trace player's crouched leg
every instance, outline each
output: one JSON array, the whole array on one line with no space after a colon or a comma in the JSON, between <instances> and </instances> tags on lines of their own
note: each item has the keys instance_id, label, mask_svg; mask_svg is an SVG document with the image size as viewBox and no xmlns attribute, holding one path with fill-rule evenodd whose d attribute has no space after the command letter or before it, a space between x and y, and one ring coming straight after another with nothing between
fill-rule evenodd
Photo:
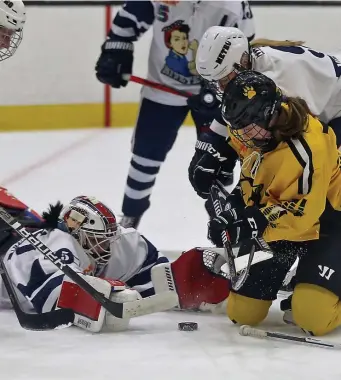
<instances>
[{"instance_id":1,"label":"player's crouched leg","mask_svg":"<svg viewBox=\"0 0 341 380\"><path fill-rule=\"evenodd\" d=\"M243 325L249 325L253 326L258 324L262 322L266 317L270 307L273 301L261 300L245 296L232 292L231 292L228 299L227 308L227 314L231 321Z\"/></svg>"},{"instance_id":2,"label":"player's crouched leg","mask_svg":"<svg viewBox=\"0 0 341 380\"><path fill-rule=\"evenodd\" d=\"M315 335L323 335L332 331L337 327L341 325L341 277L338 270L339 264L341 237L339 233L339 226L333 230L329 229L329 233L325 233L319 240L313 240L308 243L308 253L301 258L298 265L296 277L297 281L292 300L292 313L294 322L299 326Z\"/></svg>"},{"instance_id":3,"label":"player's crouched leg","mask_svg":"<svg viewBox=\"0 0 341 380\"><path fill-rule=\"evenodd\" d=\"M301 283L295 286L292 301L292 311L294 322L303 329L308 331L314 335L324 335L332 331L337 327L341 325L341 305L339 297L332 292L320 286L305 283Z\"/></svg>"}]
</instances>

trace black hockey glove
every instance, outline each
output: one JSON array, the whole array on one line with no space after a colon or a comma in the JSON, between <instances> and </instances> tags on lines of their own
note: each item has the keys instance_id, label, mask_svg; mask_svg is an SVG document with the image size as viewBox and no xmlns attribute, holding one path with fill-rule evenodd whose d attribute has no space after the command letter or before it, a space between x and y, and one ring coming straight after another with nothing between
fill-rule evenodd
<instances>
[{"instance_id":1,"label":"black hockey glove","mask_svg":"<svg viewBox=\"0 0 341 380\"><path fill-rule=\"evenodd\" d=\"M245 204L242 196L241 189L239 185L237 185L229 195L227 198L222 196L221 198L220 196L220 201L222 208L223 212L234 208L241 210L245 208ZM216 216L215 208L211 197L209 196L207 200L205 202L205 208L211 220L212 219Z\"/></svg>"},{"instance_id":2,"label":"black hockey glove","mask_svg":"<svg viewBox=\"0 0 341 380\"><path fill-rule=\"evenodd\" d=\"M214 180L218 179L225 185L231 184L233 181L233 171L237 156L233 149L229 147L225 138L211 131L201 134L196 143L195 153L189 165L188 172L189 180L192 186L199 196L205 199L208 198L211 185L213 184ZM231 157L227 157L228 154Z\"/></svg>"},{"instance_id":3,"label":"black hockey glove","mask_svg":"<svg viewBox=\"0 0 341 380\"><path fill-rule=\"evenodd\" d=\"M235 245L248 239L261 238L268 224L268 220L256 206L241 209L234 208L222 212L219 216L212 218L208 224L208 237L212 242L214 244L221 247L223 245L222 238L222 232L225 231L228 233L231 244Z\"/></svg>"},{"instance_id":4,"label":"black hockey glove","mask_svg":"<svg viewBox=\"0 0 341 380\"><path fill-rule=\"evenodd\" d=\"M215 92L211 89L205 85L203 85L200 90L200 93L196 95L193 95L187 99L187 103L192 112L202 116L211 118L212 121L215 117L217 110L219 111L221 103L217 98Z\"/></svg>"},{"instance_id":5,"label":"black hockey glove","mask_svg":"<svg viewBox=\"0 0 341 380\"><path fill-rule=\"evenodd\" d=\"M97 79L104 84L108 84L115 88L125 87L129 80L130 75L132 74L134 44L131 42L118 41L109 37L102 46L102 52L95 67Z\"/></svg>"},{"instance_id":6,"label":"black hockey glove","mask_svg":"<svg viewBox=\"0 0 341 380\"><path fill-rule=\"evenodd\" d=\"M214 119L220 116L221 110L221 103L217 98L215 92L204 83L203 83L201 87L200 93L192 96L187 99L187 103L191 111L191 114L195 124L197 132L197 137L203 132L208 129Z\"/></svg>"}]
</instances>

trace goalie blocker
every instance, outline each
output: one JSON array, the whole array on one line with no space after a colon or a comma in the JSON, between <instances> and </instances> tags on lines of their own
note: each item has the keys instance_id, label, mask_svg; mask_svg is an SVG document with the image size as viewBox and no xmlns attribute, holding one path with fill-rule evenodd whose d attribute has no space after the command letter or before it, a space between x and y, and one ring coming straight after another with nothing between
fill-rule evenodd
<instances>
[{"instance_id":1,"label":"goalie blocker","mask_svg":"<svg viewBox=\"0 0 341 380\"><path fill-rule=\"evenodd\" d=\"M129 318L117 318L105 310L103 306L93 298L78 285L65 276L57 304L57 308L62 309L71 309L75 314L74 325L81 328L94 333L99 332L104 328L115 332L127 330L130 320ZM107 279L103 279L87 275L80 274L89 284L106 297L115 302L121 303L139 300L141 296L136 290L128 289L124 282L116 280Z\"/></svg>"}]
</instances>

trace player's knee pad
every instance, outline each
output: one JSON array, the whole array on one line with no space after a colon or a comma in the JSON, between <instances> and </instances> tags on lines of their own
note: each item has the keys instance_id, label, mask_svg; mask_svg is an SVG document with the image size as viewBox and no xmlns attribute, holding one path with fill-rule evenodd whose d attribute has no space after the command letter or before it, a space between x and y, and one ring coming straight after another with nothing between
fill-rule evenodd
<instances>
[{"instance_id":1,"label":"player's knee pad","mask_svg":"<svg viewBox=\"0 0 341 380\"><path fill-rule=\"evenodd\" d=\"M230 319L235 323L243 325L249 325L253 326L258 324L263 321L266 317L270 308L272 301L261 300L248 297L231 292L228 299L227 308L227 314Z\"/></svg>"},{"instance_id":2,"label":"player's knee pad","mask_svg":"<svg viewBox=\"0 0 341 380\"><path fill-rule=\"evenodd\" d=\"M333 293L326 289L316 285L304 283L300 283L295 287L292 299L292 308L293 320L298 326L314 335L323 335L333 330L341 324L341 307L339 297Z\"/></svg>"}]
</instances>

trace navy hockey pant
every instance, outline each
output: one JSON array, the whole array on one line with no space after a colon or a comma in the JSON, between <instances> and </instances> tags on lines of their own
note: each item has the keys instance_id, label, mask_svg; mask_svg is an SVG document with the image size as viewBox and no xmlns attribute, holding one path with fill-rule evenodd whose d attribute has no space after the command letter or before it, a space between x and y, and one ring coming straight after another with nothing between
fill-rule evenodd
<instances>
[{"instance_id":1,"label":"navy hockey pant","mask_svg":"<svg viewBox=\"0 0 341 380\"><path fill-rule=\"evenodd\" d=\"M132 146L132 157L126 184L124 198L122 207L122 211L125 216L136 217L141 216L150 206L150 196L162 163L165 161L167 154L171 149L176 139L178 131L185 119L189 111L188 106L172 106L160 104L147 99L142 99L139 113L133 137ZM197 126L207 126L208 120L201 120L200 116L192 114ZM192 138L195 139L195 133Z\"/></svg>"}]
</instances>

